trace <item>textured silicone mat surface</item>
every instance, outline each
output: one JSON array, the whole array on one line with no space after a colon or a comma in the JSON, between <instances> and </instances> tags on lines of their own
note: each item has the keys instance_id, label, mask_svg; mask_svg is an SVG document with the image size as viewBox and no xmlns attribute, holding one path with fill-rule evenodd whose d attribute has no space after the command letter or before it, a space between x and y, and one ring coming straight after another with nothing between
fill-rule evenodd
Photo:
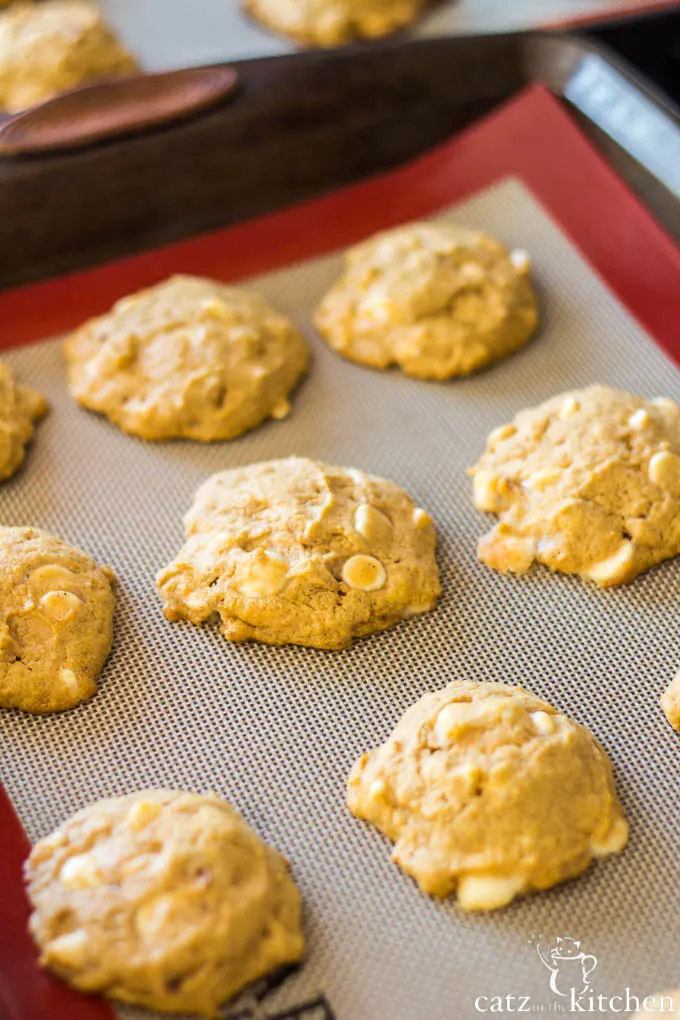
<instances>
[{"instance_id":1,"label":"textured silicone mat surface","mask_svg":"<svg viewBox=\"0 0 680 1020\"><path fill-rule=\"evenodd\" d=\"M680 813L679 742L662 717L657 698L680 662L679 561L663 565L624 589L603 591L540 569L519 580L492 573L475 559L475 540L489 524L471 505L465 469L478 457L489 429L562 389L602 381L647 395L680 398L680 374L591 271L576 250L520 184L510 180L446 214L531 251L543 303L543 332L524 351L474 378L442 385L364 369L332 354L314 334L310 318L314 305L338 271L339 257L328 257L252 280L252 284L300 324L314 346L314 363L288 418L228 444L142 444L75 406L67 394L59 345L53 341L9 353L8 359L24 380L43 390L53 404L23 471L0 490L2 523L36 525L52 530L115 567L121 582L115 647L94 700L66 714L40 719L7 712L2 717L2 776L31 839L44 835L74 810L100 797L156 785L216 790L230 799L263 836L288 856L304 897L308 953L305 966L257 1004L251 993L224 1014L242 1020L291 1017L348 1020L467 1020L478 1015L476 996L521 995L546 1008L556 997L534 944L570 936L599 961L590 981L596 995L644 994L680 984L676 949ZM628 849L575 882L490 915L464 916L453 904L430 901L390 862L388 841L347 814L344 804L346 774L357 755L382 741L405 708L427 691L462 677L521 683L589 727L613 756L619 790L633 828ZM400 482L436 518L444 594L437 611L337 653L226 643L215 628L165 622L153 578L183 539L181 519L198 484L213 470L294 453L363 468ZM124 1020L150 1014L120 1007Z\"/></svg>"}]
</instances>

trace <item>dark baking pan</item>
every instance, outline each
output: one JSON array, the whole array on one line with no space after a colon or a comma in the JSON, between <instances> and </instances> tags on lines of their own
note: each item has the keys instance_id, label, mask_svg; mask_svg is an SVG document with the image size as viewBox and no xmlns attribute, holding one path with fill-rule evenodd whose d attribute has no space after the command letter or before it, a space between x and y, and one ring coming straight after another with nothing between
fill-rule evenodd
<instances>
[{"instance_id":1,"label":"dark baking pan","mask_svg":"<svg viewBox=\"0 0 680 1020\"><path fill-rule=\"evenodd\" d=\"M575 114L586 133L672 234L680 239L680 116L671 101L607 48L584 37L555 33L523 33L399 42L238 62L239 90L231 101L177 124L60 153L0 159L0 287L11 286L101 262L270 211L406 161L458 131L533 81L546 84Z\"/></svg>"}]
</instances>

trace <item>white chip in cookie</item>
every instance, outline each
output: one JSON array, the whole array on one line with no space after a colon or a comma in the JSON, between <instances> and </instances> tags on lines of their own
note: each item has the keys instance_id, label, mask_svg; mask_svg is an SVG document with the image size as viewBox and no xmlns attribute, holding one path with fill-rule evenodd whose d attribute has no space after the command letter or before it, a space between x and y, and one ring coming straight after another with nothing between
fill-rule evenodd
<instances>
[{"instance_id":1,"label":"white chip in cookie","mask_svg":"<svg viewBox=\"0 0 680 1020\"><path fill-rule=\"evenodd\" d=\"M627 840L628 828L616 795L610 762L604 750L586 729L519 687L457 680L438 692L426 695L406 712L385 744L360 759L353 768L348 784L348 805L353 814L374 824L395 843L393 858L428 893L443 898L455 892L460 906L467 910L489 910L504 906L517 896L546 888L581 874L594 859L622 850Z\"/></svg>"},{"instance_id":2,"label":"white chip in cookie","mask_svg":"<svg viewBox=\"0 0 680 1020\"><path fill-rule=\"evenodd\" d=\"M340 648L349 645L353 639L389 627L402 619L432 610L440 591L435 555L435 531L430 517L417 509L409 496L394 483L353 469L334 467L298 457L252 465L215 474L200 488L186 520L186 543L174 561L160 573L157 581L167 618L200 624L217 613L224 635L232 641L254 640L274 644L294 643L322 648Z\"/></svg>"},{"instance_id":3,"label":"white chip in cookie","mask_svg":"<svg viewBox=\"0 0 680 1020\"><path fill-rule=\"evenodd\" d=\"M19 0L0 15L0 109L16 112L38 104L58 94L89 82L128 74L136 70L136 63L103 20L97 7L86 0L51 0L41 3Z\"/></svg>"},{"instance_id":4,"label":"white chip in cookie","mask_svg":"<svg viewBox=\"0 0 680 1020\"><path fill-rule=\"evenodd\" d=\"M425 0L242 0L245 10L255 18L272 29L308 45L324 47L330 47L349 42L357 38L375 38L389 34L410 24L417 16L425 5Z\"/></svg>"},{"instance_id":5,"label":"white chip in cookie","mask_svg":"<svg viewBox=\"0 0 680 1020\"><path fill-rule=\"evenodd\" d=\"M680 406L669 400L653 401L599 385L586 389L562 394L535 408L521 411L510 424L492 432L485 453L471 470L474 504L481 510L498 515L499 523L479 541L479 557L488 565L503 572L524 573L536 561L556 571L578 575L603 587L626 583L646 569L680 553Z\"/></svg>"},{"instance_id":6,"label":"white chip in cookie","mask_svg":"<svg viewBox=\"0 0 680 1020\"><path fill-rule=\"evenodd\" d=\"M332 348L348 358L382 370L396 365L412 376L442 380L471 373L523 346L534 333L537 322L537 306L529 275L530 261L524 252L521 263L501 243L482 233L446 223L414 223L375 235L346 252L344 271L319 304L316 314L316 326Z\"/></svg>"},{"instance_id":7,"label":"white chip in cookie","mask_svg":"<svg viewBox=\"0 0 680 1020\"><path fill-rule=\"evenodd\" d=\"M99 566L88 556L52 535L36 529L2 527L0 531L0 708L16 708L33 713L49 713L70 708L94 694L98 677L112 646L115 578L109 568Z\"/></svg>"},{"instance_id":8,"label":"white chip in cookie","mask_svg":"<svg viewBox=\"0 0 680 1020\"><path fill-rule=\"evenodd\" d=\"M289 412L288 395L308 365L308 346L294 326L259 295L202 278L175 276L156 286L119 301L108 314L85 323L66 342L70 387L77 401L87 408L105 414L124 431L149 440L184 438L205 441L232 439L270 418L280 419Z\"/></svg>"},{"instance_id":9,"label":"white chip in cookie","mask_svg":"<svg viewBox=\"0 0 680 1020\"><path fill-rule=\"evenodd\" d=\"M168 790L149 790L92 804L63 823L56 832L35 844L26 866L27 888L33 909L29 927L41 953L40 962L76 988L152 1009L216 1017L220 1004L235 994L240 988L278 966L298 961L305 948L300 925L300 898L283 857L262 841L227 802L213 794L202 795Z\"/></svg>"},{"instance_id":10,"label":"white chip in cookie","mask_svg":"<svg viewBox=\"0 0 680 1020\"><path fill-rule=\"evenodd\" d=\"M48 404L44 397L35 390L17 383L11 370L4 361L0 361L0 481L9 478L23 462L25 454L25 448L32 438L34 431L34 424L45 416L48 410Z\"/></svg>"}]
</instances>

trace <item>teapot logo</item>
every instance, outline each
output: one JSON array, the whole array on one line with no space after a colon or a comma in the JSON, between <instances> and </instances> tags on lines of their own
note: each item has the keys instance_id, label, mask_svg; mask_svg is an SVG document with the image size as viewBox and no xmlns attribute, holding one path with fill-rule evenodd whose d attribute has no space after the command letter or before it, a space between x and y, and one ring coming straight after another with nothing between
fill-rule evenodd
<instances>
[{"instance_id":1,"label":"teapot logo","mask_svg":"<svg viewBox=\"0 0 680 1020\"><path fill-rule=\"evenodd\" d=\"M550 988L554 994L563 997L569 997L572 1001L576 1001L590 990L591 984L590 978L598 963L597 958L582 951L580 942L571 938L556 937L548 947L544 947L539 940L536 947L539 957L546 968L551 972L550 981Z\"/></svg>"}]
</instances>

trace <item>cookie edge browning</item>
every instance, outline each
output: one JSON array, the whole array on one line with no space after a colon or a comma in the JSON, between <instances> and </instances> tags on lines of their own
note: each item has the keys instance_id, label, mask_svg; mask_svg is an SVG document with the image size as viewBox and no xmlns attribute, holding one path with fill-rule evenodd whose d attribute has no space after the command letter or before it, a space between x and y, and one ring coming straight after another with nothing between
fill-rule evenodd
<instances>
[{"instance_id":1,"label":"cookie edge browning","mask_svg":"<svg viewBox=\"0 0 680 1020\"><path fill-rule=\"evenodd\" d=\"M171 788L148 788L117 796L111 796L92 802L64 819L56 828L34 844L23 866L24 880L31 908L28 924L29 932L40 953L39 963L65 983L81 992L98 994L108 999L170 1014L189 1012L216 1018L222 1005L229 1002L253 983L280 968L297 964L305 955L306 948L302 912L302 894L292 876L289 861L273 846L264 840L231 803L211 790L201 793ZM35 889L41 866L64 841L64 830L97 816L97 812L109 808L120 808L121 815L112 822L114 827L138 807L142 809L147 805L159 805L159 810L153 811L151 820L164 809L176 805L179 800L181 809L194 803L196 810L210 805L233 816L255 846L262 850L271 882L275 885L286 884L294 914L288 936L295 945L283 958L273 963L266 961L241 985L223 998L199 1005L183 1002L175 1008L168 1002L159 1003L154 995L141 997L127 994L125 988L118 985L100 989L73 980L74 972L66 965L60 967L50 963L47 948L54 940L46 932L40 940L41 915L37 901L39 893ZM86 849L76 844L74 857L90 852L97 843L96 834L94 843L88 840ZM147 818L141 818L134 824L140 828L146 824ZM49 889L57 878L49 875L46 884Z\"/></svg>"},{"instance_id":2,"label":"cookie edge browning","mask_svg":"<svg viewBox=\"0 0 680 1020\"><path fill-rule=\"evenodd\" d=\"M676 732L680 732L680 670L670 682L659 700L665 716L669 724Z\"/></svg>"},{"instance_id":3,"label":"cookie edge browning","mask_svg":"<svg viewBox=\"0 0 680 1020\"><path fill-rule=\"evenodd\" d=\"M47 416L50 410L50 405L46 397L39 391L32 387L16 382L12 368L8 365L7 366L11 374L16 396L26 408L26 417L22 427L23 436L18 441L18 457L14 459L10 458L5 467L0 466L0 482L6 481L15 475L26 460L28 447L32 445L35 437L36 426Z\"/></svg>"},{"instance_id":4,"label":"cookie edge browning","mask_svg":"<svg viewBox=\"0 0 680 1020\"><path fill-rule=\"evenodd\" d=\"M495 682L453 681L445 687L425 694L405 710L383 742L371 751L365 753L356 760L350 771L347 784L347 808L353 816L371 825L393 843L391 858L416 884L422 892L441 900L455 895L458 907L466 912L481 912L500 909L512 904L516 899L555 887L578 877L589 869L597 859L622 852L628 842L629 825L616 790L611 761L605 749L587 728L521 686ZM605 766L607 789L611 798L612 812L610 835L614 837L613 843L597 850L592 847L588 856L555 879L542 884L518 880L519 876L493 875L488 871L475 873L471 871L452 875L445 881L436 880L427 885L409 865L409 860L399 851L398 837L386 828L381 828L370 814L359 810L359 796L357 792L366 766L391 742L409 714L426 705L434 705L450 691L463 693L475 690L493 691L525 696L535 702L534 711L563 717L593 745ZM462 702L443 700L437 714L448 705ZM372 782L382 787L376 794L381 795L384 780L377 778Z\"/></svg>"}]
</instances>

